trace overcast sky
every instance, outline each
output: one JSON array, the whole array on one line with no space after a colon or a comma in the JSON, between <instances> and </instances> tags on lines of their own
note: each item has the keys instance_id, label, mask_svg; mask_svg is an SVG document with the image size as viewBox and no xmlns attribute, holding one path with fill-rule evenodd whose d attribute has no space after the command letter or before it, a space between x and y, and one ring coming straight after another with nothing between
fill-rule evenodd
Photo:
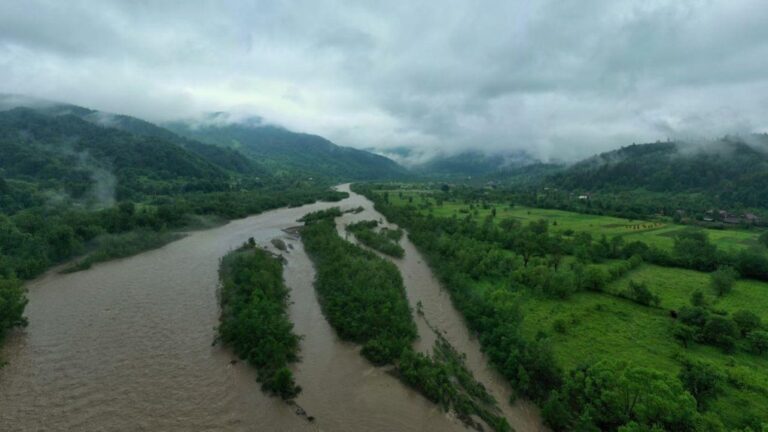
<instances>
[{"instance_id":1,"label":"overcast sky","mask_svg":"<svg viewBox=\"0 0 768 432\"><path fill-rule=\"evenodd\" d=\"M566 0L562 1L403 0L369 1L319 0L296 1L5 0L0 3L0 92L18 93L161 121L218 110L257 115L292 129L321 134L343 145L383 149L411 145L427 153L465 149L510 150L523 149L542 158L570 159L636 142L768 130L768 4L765 0L671 1Z\"/></svg>"}]
</instances>

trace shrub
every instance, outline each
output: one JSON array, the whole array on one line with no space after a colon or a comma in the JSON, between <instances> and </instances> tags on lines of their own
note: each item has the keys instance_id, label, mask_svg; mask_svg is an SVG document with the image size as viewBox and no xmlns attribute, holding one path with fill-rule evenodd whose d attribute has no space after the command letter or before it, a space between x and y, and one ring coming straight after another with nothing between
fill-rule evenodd
<instances>
[{"instance_id":1,"label":"shrub","mask_svg":"<svg viewBox=\"0 0 768 432\"><path fill-rule=\"evenodd\" d=\"M747 337L748 344L750 351L756 354L760 355L768 353L768 332L760 330L756 330L751 332Z\"/></svg>"},{"instance_id":2,"label":"shrub","mask_svg":"<svg viewBox=\"0 0 768 432\"><path fill-rule=\"evenodd\" d=\"M553 322L553 328L557 333L564 334L567 332L567 324L565 320L560 318Z\"/></svg>"},{"instance_id":3,"label":"shrub","mask_svg":"<svg viewBox=\"0 0 768 432\"><path fill-rule=\"evenodd\" d=\"M657 307L660 303L660 297L649 290L644 282L635 282L634 280L630 280L628 290L622 295L625 297L637 303L647 306L652 306Z\"/></svg>"},{"instance_id":4,"label":"shrub","mask_svg":"<svg viewBox=\"0 0 768 432\"><path fill-rule=\"evenodd\" d=\"M711 285L718 296L723 296L731 291L735 282L739 275L739 273L733 268L729 266L721 266L711 274Z\"/></svg>"},{"instance_id":5,"label":"shrub","mask_svg":"<svg viewBox=\"0 0 768 432\"><path fill-rule=\"evenodd\" d=\"M760 317L749 311L743 310L739 310L733 314L733 319L739 328L742 337L747 336L751 332L760 328L761 328L762 324Z\"/></svg>"},{"instance_id":6,"label":"shrub","mask_svg":"<svg viewBox=\"0 0 768 432\"><path fill-rule=\"evenodd\" d=\"M733 320L719 316L713 316L706 321L702 331L702 339L706 342L721 348L726 352L732 352L735 347L735 342L739 335L738 327Z\"/></svg>"},{"instance_id":7,"label":"shrub","mask_svg":"<svg viewBox=\"0 0 768 432\"><path fill-rule=\"evenodd\" d=\"M683 385L695 398L700 410L719 395L723 377L712 365L698 361L684 361L680 372L678 376Z\"/></svg>"}]
</instances>

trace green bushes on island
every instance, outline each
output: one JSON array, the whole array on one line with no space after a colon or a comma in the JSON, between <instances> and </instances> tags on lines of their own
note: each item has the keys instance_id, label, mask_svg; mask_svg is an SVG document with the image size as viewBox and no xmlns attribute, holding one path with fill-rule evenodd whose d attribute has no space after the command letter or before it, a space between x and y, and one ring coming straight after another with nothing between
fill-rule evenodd
<instances>
[{"instance_id":1,"label":"green bushes on island","mask_svg":"<svg viewBox=\"0 0 768 432\"><path fill-rule=\"evenodd\" d=\"M302 230L302 240L317 269L316 289L324 312L329 321L343 339L354 341L363 345L363 354L375 364L393 363L400 355L403 350L409 347L418 336L405 295L402 279L398 270L393 264L338 237L333 219L340 214L337 210L310 214L303 219L307 224Z\"/></svg>"},{"instance_id":2,"label":"green bushes on island","mask_svg":"<svg viewBox=\"0 0 768 432\"><path fill-rule=\"evenodd\" d=\"M499 414L497 402L487 391L484 386L475 379L467 368L463 356L445 340L441 335L437 334L437 340L431 356L415 352L410 349L404 350L397 362L397 374L407 384L417 389L429 399L438 404L445 410L453 409L459 419L466 424L482 431L482 425L477 424L471 416L478 416L495 431L500 432L513 431L506 420Z\"/></svg>"},{"instance_id":3,"label":"green bushes on island","mask_svg":"<svg viewBox=\"0 0 768 432\"><path fill-rule=\"evenodd\" d=\"M287 400L298 395L301 389L295 382L289 364L298 361L299 337L295 334L287 313L289 291L284 284L282 276L283 270L281 261L267 252L256 247L252 240L222 259L219 272L221 283L220 299L221 311L218 333L221 341L232 348L236 355L255 367L263 390Z\"/></svg>"},{"instance_id":4,"label":"green bushes on island","mask_svg":"<svg viewBox=\"0 0 768 432\"><path fill-rule=\"evenodd\" d=\"M405 254L404 250L397 242L403 237L403 230L391 230L384 228L380 231L374 231L378 224L376 220L362 221L348 225L347 230L355 235L355 238L363 244L384 254L398 258L402 258Z\"/></svg>"},{"instance_id":5,"label":"green bushes on island","mask_svg":"<svg viewBox=\"0 0 768 432\"><path fill-rule=\"evenodd\" d=\"M342 215L342 213L338 207L332 207L325 210L321 210L309 213L298 219L298 222L304 222L307 226L316 222L328 219L334 219Z\"/></svg>"},{"instance_id":6,"label":"green bushes on island","mask_svg":"<svg viewBox=\"0 0 768 432\"><path fill-rule=\"evenodd\" d=\"M495 431L503 432L512 430L505 419L499 415L495 400L472 376L459 353L439 336L432 356L414 352L412 345L418 336L412 314L406 298L402 277L394 264L339 237L333 219L340 215L338 208L309 214L301 219L307 223L301 233L304 244L317 269L315 285L324 314L341 338L362 344L362 355L377 365L395 365L395 374L406 383L446 410L453 410L466 425L482 430L473 417L478 416Z\"/></svg>"}]
</instances>

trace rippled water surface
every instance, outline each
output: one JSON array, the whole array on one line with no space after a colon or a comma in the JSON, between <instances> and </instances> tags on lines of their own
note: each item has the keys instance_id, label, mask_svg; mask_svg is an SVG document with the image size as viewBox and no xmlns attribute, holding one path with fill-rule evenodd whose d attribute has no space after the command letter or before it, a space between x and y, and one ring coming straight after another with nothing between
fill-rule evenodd
<instances>
[{"instance_id":1,"label":"rippled water surface","mask_svg":"<svg viewBox=\"0 0 768 432\"><path fill-rule=\"evenodd\" d=\"M219 228L194 233L162 248L126 259L101 264L88 271L64 275L53 272L28 284L30 302L27 309L30 326L10 336L1 356L10 363L0 371L0 431L289 431L312 430L337 431L436 431L465 430L462 425L380 368L374 368L359 355L357 347L340 341L322 316L312 285L314 270L298 239L282 230L297 225L296 220L307 212L339 205L344 209L364 205L366 212L344 216L343 221L381 217L364 197L355 194L340 203L319 203L297 208L276 210L232 222ZM291 246L286 255L285 280L291 291L290 313L297 333L302 334L301 361L295 367L297 381L304 389L296 402L317 420L313 423L295 414L295 408L261 393L253 371L243 363L229 364L233 357L227 350L212 344L218 311L216 295L219 258L252 236L260 244L268 247L272 238L282 238ZM519 431L541 429L535 411L526 404L506 405L509 391L486 365L477 342L473 340L421 257L410 242L404 239L405 259L395 261L404 276L411 304L422 301L427 318L444 332L454 346L467 354L468 364L499 399L509 420ZM421 321L419 349L427 350L433 338Z\"/></svg>"}]
</instances>

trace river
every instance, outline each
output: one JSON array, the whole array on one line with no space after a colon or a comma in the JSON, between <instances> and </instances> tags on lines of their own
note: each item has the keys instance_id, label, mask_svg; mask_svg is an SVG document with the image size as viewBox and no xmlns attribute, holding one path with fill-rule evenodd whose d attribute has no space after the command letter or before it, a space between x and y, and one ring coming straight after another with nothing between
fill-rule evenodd
<instances>
[{"instance_id":1,"label":"river","mask_svg":"<svg viewBox=\"0 0 768 432\"><path fill-rule=\"evenodd\" d=\"M381 369L371 366L359 353L359 347L340 341L323 317L312 286L314 270L298 239L282 230L297 225L296 220L308 212L339 205L343 209L364 206L364 213L343 216L342 220L381 218L367 199L354 193L341 203L317 203L296 208L279 209L231 222L215 229L194 232L174 243L133 257L100 264L87 271L63 275L53 271L28 284L30 301L26 313L31 325L10 335L0 356L10 363L0 371L0 430L7 431L450 431L466 430L461 423ZM282 238L291 247L286 253L285 280L291 291L290 316L301 339L301 360L294 368L297 382L304 388L296 402L315 420L311 423L294 413L295 408L260 392L254 370L240 362L230 364L234 357L227 349L212 345L218 317L216 295L219 258L251 237L267 248L273 238ZM405 259L394 260L402 272L411 304L421 301L427 317L459 351L466 353L469 366L500 402L506 417L518 431L542 430L536 410L526 403L506 404L509 390L488 366L476 343L414 246L404 238ZM420 319L421 350L427 350L433 339ZM338 188L349 192L348 184Z\"/></svg>"}]
</instances>

